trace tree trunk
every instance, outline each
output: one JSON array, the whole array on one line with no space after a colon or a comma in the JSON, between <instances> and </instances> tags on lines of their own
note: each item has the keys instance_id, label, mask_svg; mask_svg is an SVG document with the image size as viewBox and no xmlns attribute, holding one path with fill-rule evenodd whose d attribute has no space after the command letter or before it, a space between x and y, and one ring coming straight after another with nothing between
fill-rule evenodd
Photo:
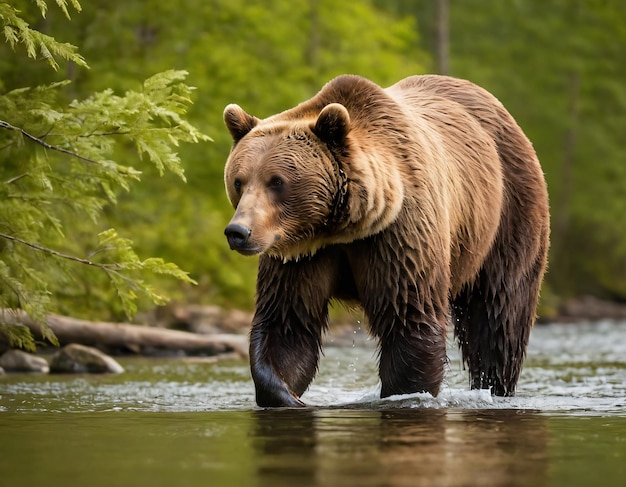
<instances>
[{"instance_id":1,"label":"tree trunk","mask_svg":"<svg viewBox=\"0 0 626 487\"><path fill-rule=\"evenodd\" d=\"M561 172L561 187L558 205L558 215L556 224L558 239L565 242L569 229L571 210L571 196L573 192L573 171L579 113L580 97L580 75L577 73L572 73L569 78L568 83L568 126L564 136L563 153L563 158Z\"/></svg>"},{"instance_id":2,"label":"tree trunk","mask_svg":"<svg viewBox=\"0 0 626 487\"><path fill-rule=\"evenodd\" d=\"M573 268L571 264L572 256L571 241L571 202L574 189L573 174L580 106L580 74L573 72L568 79L568 125L563 138L563 158L560 172L561 186L554 204L554 211L552 264L553 275L561 281L560 287L566 289L572 285L574 277L571 273Z\"/></svg>"},{"instance_id":3,"label":"tree trunk","mask_svg":"<svg viewBox=\"0 0 626 487\"><path fill-rule=\"evenodd\" d=\"M236 353L242 356L247 356L248 350L247 337L243 335L227 334L201 335L182 331L149 327L145 326L104 322L95 322L56 315L48 315L47 323L62 345L76 343L93 346L103 346L114 349L121 349L143 354L158 354L178 352L182 352L188 355L216 355L226 353ZM0 323L17 325L21 324L29 328L38 340L41 336L41 325L32 319L24 311L6 310L0 310Z\"/></svg>"},{"instance_id":4,"label":"tree trunk","mask_svg":"<svg viewBox=\"0 0 626 487\"><path fill-rule=\"evenodd\" d=\"M449 74L449 0L437 0L436 35L436 41L435 45L436 53L436 70L438 74L447 75Z\"/></svg>"}]
</instances>

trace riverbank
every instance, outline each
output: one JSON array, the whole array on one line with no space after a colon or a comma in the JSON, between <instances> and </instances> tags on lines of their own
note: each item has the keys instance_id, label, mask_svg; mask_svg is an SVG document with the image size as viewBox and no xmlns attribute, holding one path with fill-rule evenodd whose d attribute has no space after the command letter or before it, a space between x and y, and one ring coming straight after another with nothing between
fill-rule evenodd
<instances>
[{"instance_id":1,"label":"riverbank","mask_svg":"<svg viewBox=\"0 0 626 487\"><path fill-rule=\"evenodd\" d=\"M51 314L48 318L48 325L59 341L61 346L74 343L96 347L112 355L177 356L203 356L230 357L234 354L244 358L247 352L247 336L253 316L251 312L239 310L229 310L215 306L171 303L138 316L135 324L122 323L94 322ZM603 300L592 296L585 296L562 301L549 316L540 316L537 321L538 325L554 323L573 323L612 321L626 321L626 303ZM361 311L338 308L331 315L331 332L327 341L328 345L342 345L367 336L367 323ZM2 323L22 325L30 329L36 339L43 343L40 326L21 312L15 313L0 309ZM0 339L0 354L11 347Z\"/></svg>"},{"instance_id":2,"label":"riverbank","mask_svg":"<svg viewBox=\"0 0 626 487\"><path fill-rule=\"evenodd\" d=\"M626 303L601 299L593 296L581 296L561 301L556 307L554 313L549 316L539 316L538 321L539 324L561 323L570 323L593 322L609 320L610 321L626 321Z\"/></svg>"},{"instance_id":3,"label":"riverbank","mask_svg":"<svg viewBox=\"0 0 626 487\"><path fill-rule=\"evenodd\" d=\"M227 310L217 306L187 305L171 303L165 306L160 307L139 317L140 321L144 324L152 326L188 331L201 334L222 333L247 333L254 313L241 310ZM626 321L626 303L601 299L593 296L581 296L573 298L562 300L544 315L540 315L537 320L537 324L564 323L575 323L605 321ZM343 308L339 306L333 309L331 316L331 328L342 327L357 327L366 322L362 312L357 309Z\"/></svg>"}]
</instances>

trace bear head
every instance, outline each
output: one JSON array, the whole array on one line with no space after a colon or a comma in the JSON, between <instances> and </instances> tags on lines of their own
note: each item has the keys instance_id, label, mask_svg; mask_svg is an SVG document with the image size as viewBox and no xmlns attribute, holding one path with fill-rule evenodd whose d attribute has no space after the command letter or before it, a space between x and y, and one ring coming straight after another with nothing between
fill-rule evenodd
<instances>
[{"instance_id":1,"label":"bear head","mask_svg":"<svg viewBox=\"0 0 626 487\"><path fill-rule=\"evenodd\" d=\"M338 103L331 103L313 113L300 114L296 117L279 115L263 120L255 118L236 105L228 105L224 112L225 123L235 142L225 166L225 184L228 197L236 211L225 231L231 249L247 255L264 253L286 261L314 254L319 248L342 239L341 227L350 219L348 197L349 181L343 165L349 154L350 116L346 108Z\"/></svg>"}]
</instances>

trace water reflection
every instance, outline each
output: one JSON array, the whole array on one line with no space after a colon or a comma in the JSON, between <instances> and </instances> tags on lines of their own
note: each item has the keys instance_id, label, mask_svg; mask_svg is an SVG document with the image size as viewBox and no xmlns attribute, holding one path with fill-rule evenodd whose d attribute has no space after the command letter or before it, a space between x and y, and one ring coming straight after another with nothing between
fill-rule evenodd
<instances>
[{"instance_id":1,"label":"water reflection","mask_svg":"<svg viewBox=\"0 0 626 487\"><path fill-rule=\"evenodd\" d=\"M550 415L522 410L478 410L406 408L370 409L312 409L264 411L259 410L183 413L107 412L93 413L0 413L0 486L23 487L50 485L103 487L132 485L136 487L232 487L482 486L582 487L601 483L603 487L623 487L626 474L626 415L600 416Z\"/></svg>"},{"instance_id":2,"label":"water reflection","mask_svg":"<svg viewBox=\"0 0 626 487\"><path fill-rule=\"evenodd\" d=\"M255 411L252 438L253 449L256 453L258 481L263 485L346 485L425 486L488 485L493 486L544 485L547 479L548 437L547 419L534 413L515 410L482 411L399 409L377 411L367 410L329 410L309 409L304 411L266 410Z\"/></svg>"}]
</instances>

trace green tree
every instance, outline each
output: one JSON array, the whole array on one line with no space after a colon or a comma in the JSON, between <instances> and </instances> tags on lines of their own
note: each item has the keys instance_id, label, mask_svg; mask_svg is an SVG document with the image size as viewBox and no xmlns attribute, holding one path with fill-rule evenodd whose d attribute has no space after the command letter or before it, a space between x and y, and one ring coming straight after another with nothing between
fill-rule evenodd
<instances>
[{"instance_id":1,"label":"green tree","mask_svg":"<svg viewBox=\"0 0 626 487\"><path fill-rule=\"evenodd\" d=\"M587 293L626 300L626 228L622 223L626 202L626 166L622 148L623 128L626 124L626 65L622 60L626 45L626 15L620 0L558 0L547 2L540 0L468 0L449 3L450 74L471 80L495 93L513 114L534 144L545 172L551 198L552 240L547 286L560 296ZM428 49L434 56L437 51L437 28L435 2L425 1L390 0L385 7L417 18Z\"/></svg>"},{"instance_id":2,"label":"green tree","mask_svg":"<svg viewBox=\"0 0 626 487\"><path fill-rule=\"evenodd\" d=\"M163 304L165 298L145 279L152 274L165 274L189 283L193 280L175 265L160 258L140 259L129 240L110 228L94 233L101 215L118 201L119 189L128 191L142 173L128 164L116 162L122 153L127 160L129 149L135 152L135 159L146 159L161 174L168 170L184 180L180 159L176 151L181 142L201 142L209 139L183 118L191 102L191 88L184 83L186 72L169 70L150 77L136 89L126 91L121 97L108 89L66 104L62 93L68 82L59 82L30 87L7 89L0 84L0 149L0 308L24 310L43 323L47 312L59 309L60 296L83 296L80 283L108 281L110 290L97 289L110 301L114 293L124 314L132 315L140 298ZM73 45L60 43L53 37L32 29L16 7L0 2L0 19L5 39L12 49L25 48L28 58L44 61L55 70L59 68L58 59L64 59L84 68L86 63ZM33 338L22 329L0 324L0 329L12 344L33 348ZM61 12L69 18L69 7L80 10L78 1L56 0ZM37 0L37 6L42 16L48 14L45 0ZM53 342L54 336L46 329L46 337Z\"/></svg>"},{"instance_id":3,"label":"green tree","mask_svg":"<svg viewBox=\"0 0 626 487\"><path fill-rule=\"evenodd\" d=\"M76 17L69 26L60 19L60 12L50 12L41 28L57 36L62 25L64 38L81 47L81 51L90 61L91 70L68 70L73 83L66 88L75 96L107 88L123 91L134 85L134 80L170 68L190 71L189 82L198 88L198 95L189 115L194 124L214 137L214 143L181 147L181 153L188 185L177 185L173 174L151 178L153 170L146 167L144 181L129 194L117 194L118 204L105 210L110 225L125 233L131 229L136 248L146 255L160 255L188 270L199 285L191 289L171 281L167 284L169 293L178 299L217 303L227 306L252 307L257 259L243 257L229 250L223 231L232 213L223 188L223 167L232 142L222 122L223 107L234 101L261 118L288 108L312 96L333 76L349 72L364 75L383 85L392 83L404 76L423 72L427 56L418 47L418 36L414 21L408 17L397 18L373 7L370 2L336 2L329 0L305 0L296 6L290 0L255 1L233 0L182 0L178 2L93 0L81 15ZM89 283L81 283L80 302L90 302ZM63 301L76 314L77 295ZM12 81L19 76L16 69L6 67ZM23 0L24 11L31 7Z\"/></svg>"},{"instance_id":4,"label":"green tree","mask_svg":"<svg viewBox=\"0 0 626 487\"><path fill-rule=\"evenodd\" d=\"M585 293L626 298L626 227L616 223L623 220L626 198L626 174L622 146L623 128L626 123L626 87L623 82L626 70L621 58L626 46L625 15L620 1L575 1L563 0L551 2L529 0L524 2L492 2L489 16L474 19L474 24L467 30L469 9L452 13L452 23L456 22L457 74L485 80L514 113L533 141L543 165L550 191L553 223L551 260L549 282L559 294L567 295ZM482 59L479 68L471 59ZM484 33L489 33L492 42L486 41Z\"/></svg>"}]
</instances>

